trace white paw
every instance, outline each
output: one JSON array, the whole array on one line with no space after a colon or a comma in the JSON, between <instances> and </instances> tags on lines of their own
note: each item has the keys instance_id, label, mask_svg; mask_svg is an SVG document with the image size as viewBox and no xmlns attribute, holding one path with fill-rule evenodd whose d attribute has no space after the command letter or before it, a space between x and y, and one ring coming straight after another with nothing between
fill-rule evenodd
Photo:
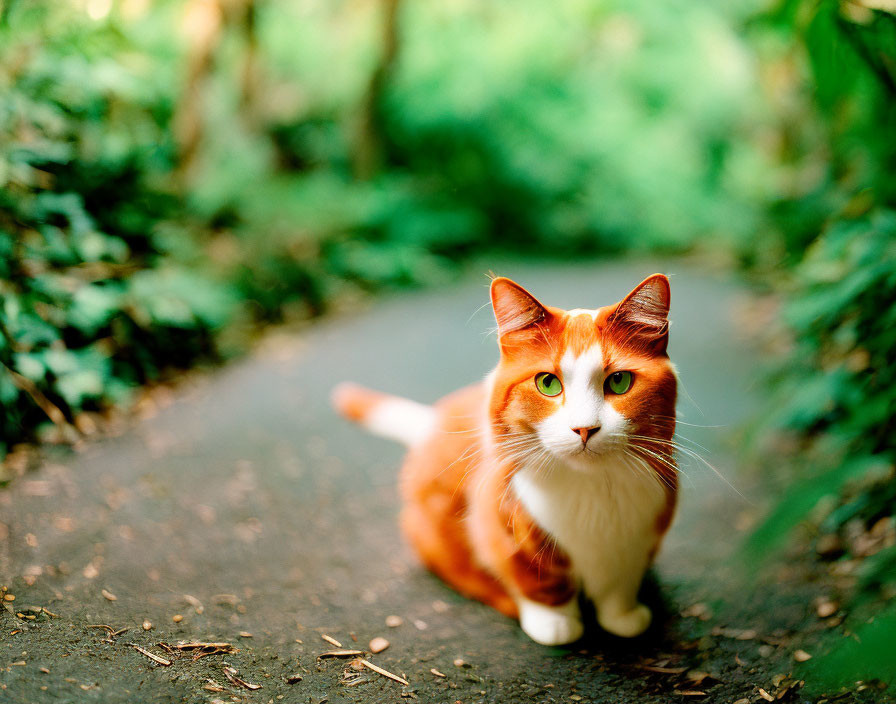
<instances>
[{"instance_id":1,"label":"white paw","mask_svg":"<svg viewBox=\"0 0 896 704\"><path fill-rule=\"evenodd\" d=\"M652 619L652 614L649 608L642 604L638 604L629 611L622 612L598 609L598 621L602 628L612 634L623 637L635 637L644 632L650 624Z\"/></svg>"},{"instance_id":2,"label":"white paw","mask_svg":"<svg viewBox=\"0 0 896 704\"><path fill-rule=\"evenodd\" d=\"M576 598L566 604L554 607L520 598L518 604L520 615L520 623L524 632L537 643L550 646L562 645L574 642L582 636L584 629Z\"/></svg>"}]
</instances>

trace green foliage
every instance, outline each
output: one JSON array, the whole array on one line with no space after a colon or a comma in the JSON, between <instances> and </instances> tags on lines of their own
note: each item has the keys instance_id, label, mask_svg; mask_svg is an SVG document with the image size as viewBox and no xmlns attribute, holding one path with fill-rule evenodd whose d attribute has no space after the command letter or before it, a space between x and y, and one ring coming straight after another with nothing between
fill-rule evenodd
<instances>
[{"instance_id":1,"label":"green foliage","mask_svg":"<svg viewBox=\"0 0 896 704\"><path fill-rule=\"evenodd\" d=\"M384 106L391 158L396 166L415 174L428 193L438 193L454 210L479 214L490 241L498 245L590 254L659 247L682 248L706 236L742 237L754 229L758 215L752 193L735 181L745 156L732 143L759 114L757 90L746 49L717 10L685 2L657 3L507 2L473 6L463 4L433 8L409 3L404 18L407 27L400 70Z\"/></svg>"},{"instance_id":2,"label":"green foliage","mask_svg":"<svg viewBox=\"0 0 896 704\"><path fill-rule=\"evenodd\" d=\"M807 694L818 695L838 689L846 683L880 680L884 685L896 681L896 660L892 656L893 637L896 633L896 608L892 605L883 609L873 617L855 627L851 637L838 639L830 643L826 649L801 666L797 672L798 676L805 677L807 682Z\"/></svg>"},{"instance_id":3,"label":"green foliage","mask_svg":"<svg viewBox=\"0 0 896 704\"><path fill-rule=\"evenodd\" d=\"M157 235L160 223L179 212L178 198L153 184L154 177L171 169L171 150L164 123L166 108L150 75L127 70L109 57L129 47L127 41L110 26L96 28L71 9L17 2L0 25L0 287L0 396L4 417L0 441L3 446L28 437L34 427L47 421L47 404L57 407L70 422L82 410L95 410L124 399L135 385L157 379L168 366L188 366L201 357L214 355L213 332L228 321L233 306L225 287L167 261L164 239Z\"/></svg>"},{"instance_id":4,"label":"green foliage","mask_svg":"<svg viewBox=\"0 0 896 704\"><path fill-rule=\"evenodd\" d=\"M833 1L785 0L767 19L777 32L800 41L812 76L813 120L809 128L789 125L792 148L787 157L802 186L772 209L782 233L777 250L794 269L787 278L784 319L792 338L792 349L777 373L772 413L765 419L765 429L790 434L798 456L770 458L778 476L783 463L788 469L769 515L748 540L747 551L752 560L778 554L800 523L825 540L827 559L862 560L846 626L853 633L851 638L828 634L816 656L802 667L816 694L862 679L893 681L896 675L890 650L896 630L896 610L883 606L896 584L896 553L891 543L896 513L896 374L891 358L896 345L896 184L893 179L896 154L896 15Z\"/></svg>"},{"instance_id":5,"label":"green foliage","mask_svg":"<svg viewBox=\"0 0 896 704\"><path fill-rule=\"evenodd\" d=\"M895 377L890 358L896 342L896 195L891 175L896 167L896 77L891 59L896 55L896 15L856 7L848 17L839 3L787 0L769 17L777 32L787 32L802 42L813 80L815 108L822 128L791 155L794 166L816 169L811 187L793 198L781 227L800 231L802 241L784 239L793 267L786 289L788 300L783 316L793 338L793 350L777 375L775 412L766 417L766 427L784 430L798 437L802 469L796 471L768 519L752 537L750 544L755 555L783 544L794 526L814 515L823 533L840 533L851 520L867 526L894 513L893 491L896 438L893 410ZM806 220L796 227L792 215L802 211ZM827 504L828 514L815 508ZM823 158L825 169L815 168Z\"/></svg>"}]
</instances>

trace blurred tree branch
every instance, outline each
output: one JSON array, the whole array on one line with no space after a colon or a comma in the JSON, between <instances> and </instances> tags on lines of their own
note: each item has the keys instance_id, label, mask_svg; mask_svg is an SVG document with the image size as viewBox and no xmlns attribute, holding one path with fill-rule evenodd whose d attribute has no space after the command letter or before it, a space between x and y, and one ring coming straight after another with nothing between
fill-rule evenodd
<instances>
[{"instance_id":1,"label":"blurred tree branch","mask_svg":"<svg viewBox=\"0 0 896 704\"><path fill-rule=\"evenodd\" d=\"M184 14L184 30L190 43L187 61L186 78L181 95L175 109L172 128L178 148L178 164L177 175L182 180L187 178L194 164L202 138L203 86L214 65L214 53L224 28L224 14L221 0L191 0Z\"/></svg>"},{"instance_id":2,"label":"blurred tree branch","mask_svg":"<svg viewBox=\"0 0 896 704\"><path fill-rule=\"evenodd\" d=\"M354 151L353 168L357 179L366 180L372 177L381 166L384 158L384 152L381 110L383 96L394 70L399 50L399 22L400 0L381 0L382 9L381 38L381 51L379 59L371 75L362 103Z\"/></svg>"},{"instance_id":3,"label":"blurred tree branch","mask_svg":"<svg viewBox=\"0 0 896 704\"><path fill-rule=\"evenodd\" d=\"M239 9L239 30L245 46L241 75L240 96L240 106L243 117L249 126L253 126L258 116L257 111L257 87L259 79L259 47L257 27L258 5L256 0L243 0L242 5Z\"/></svg>"}]
</instances>

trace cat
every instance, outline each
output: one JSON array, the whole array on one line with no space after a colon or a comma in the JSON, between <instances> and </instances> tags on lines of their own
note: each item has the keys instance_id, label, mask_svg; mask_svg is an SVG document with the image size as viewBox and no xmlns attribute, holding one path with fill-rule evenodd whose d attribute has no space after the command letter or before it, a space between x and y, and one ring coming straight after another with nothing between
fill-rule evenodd
<instances>
[{"instance_id":1,"label":"cat","mask_svg":"<svg viewBox=\"0 0 896 704\"><path fill-rule=\"evenodd\" d=\"M430 406L344 383L332 391L335 409L377 434L401 441L410 448L400 474L402 531L427 567L462 594L481 601L518 620L524 632L538 644L559 645L575 642L585 632L578 597L580 591L593 602L600 627L617 636L634 637L648 629L652 612L637 599L640 584L671 522L676 506L677 472L671 441L675 429L676 371L667 354L670 289L666 276L656 273L643 281L619 303L594 310L563 310L544 305L510 278L494 278L489 292L498 328L499 364L482 382L455 392Z\"/></svg>"}]
</instances>

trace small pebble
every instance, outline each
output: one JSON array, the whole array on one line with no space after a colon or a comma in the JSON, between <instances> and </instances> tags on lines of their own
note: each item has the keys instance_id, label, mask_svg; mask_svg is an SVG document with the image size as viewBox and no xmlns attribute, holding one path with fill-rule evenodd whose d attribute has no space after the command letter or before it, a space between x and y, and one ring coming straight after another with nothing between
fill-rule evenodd
<instances>
[{"instance_id":1,"label":"small pebble","mask_svg":"<svg viewBox=\"0 0 896 704\"><path fill-rule=\"evenodd\" d=\"M148 620L144 620L142 624L142 626L143 630L147 631L151 630L153 626L151 622Z\"/></svg>"},{"instance_id":2,"label":"small pebble","mask_svg":"<svg viewBox=\"0 0 896 704\"><path fill-rule=\"evenodd\" d=\"M368 648L370 652L375 654L383 651L390 646L389 641L382 637L374 637L370 642Z\"/></svg>"},{"instance_id":3,"label":"small pebble","mask_svg":"<svg viewBox=\"0 0 896 704\"><path fill-rule=\"evenodd\" d=\"M251 633L246 631L241 631L240 633L239 631L239 636L243 638L249 638L253 637Z\"/></svg>"},{"instance_id":4,"label":"small pebble","mask_svg":"<svg viewBox=\"0 0 896 704\"><path fill-rule=\"evenodd\" d=\"M804 662L809 660L812 656L807 652L801 649L799 649L794 652L794 659L798 662Z\"/></svg>"},{"instance_id":5,"label":"small pebble","mask_svg":"<svg viewBox=\"0 0 896 704\"><path fill-rule=\"evenodd\" d=\"M403 618L397 615L390 615L386 617L385 624L387 627L394 628L401 626L403 623Z\"/></svg>"},{"instance_id":6,"label":"small pebble","mask_svg":"<svg viewBox=\"0 0 896 704\"><path fill-rule=\"evenodd\" d=\"M180 614L176 614L172 617L172 621L175 623L179 623L183 620L183 616Z\"/></svg>"},{"instance_id":7,"label":"small pebble","mask_svg":"<svg viewBox=\"0 0 896 704\"><path fill-rule=\"evenodd\" d=\"M828 600L824 600L817 604L816 609L817 615L821 618L827 618L833 615L837 612L838 608L837 604L835 602Z\"/></svg>"}]
</instances>

